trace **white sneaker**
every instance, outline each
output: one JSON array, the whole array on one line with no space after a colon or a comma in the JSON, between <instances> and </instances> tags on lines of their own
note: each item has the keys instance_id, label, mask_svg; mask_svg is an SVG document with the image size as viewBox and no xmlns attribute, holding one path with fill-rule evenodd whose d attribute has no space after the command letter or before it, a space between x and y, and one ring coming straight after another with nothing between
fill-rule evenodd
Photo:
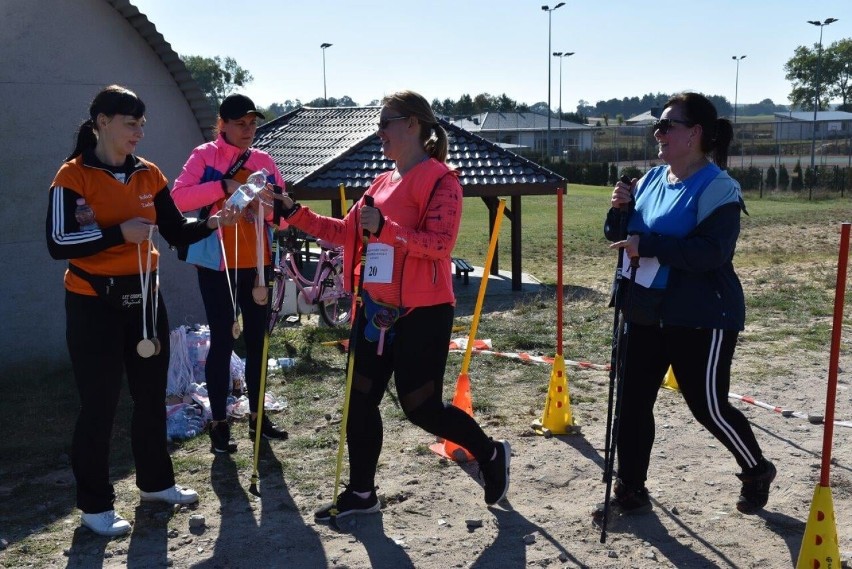
<instances>
[{"instance_id":1,"label":"white sneaker","mask_svg":"<svg viewBox=\"0 0 852 569\"><path fill-rule=\"evenodd\" d=\"M191 489L176 485L160 491L154 492L140 491L140 496L142 501L158 501L168 503L173 505L178 504L184 505L194 503L198 501L198 496L197 492Z\"/></svg>"},{"instance_id":2,"label":"white sneaker","mask_svg":"<svg viewBox=\"0 0 852 569\"><path fill-rule=\"evenodd\" d=\"M84 513L80 516L82 525L99 535L106 536L118 536L128 534L131 530L130 523L113 510L110 510L98 513Z\"/></svg>"}]
</instances>

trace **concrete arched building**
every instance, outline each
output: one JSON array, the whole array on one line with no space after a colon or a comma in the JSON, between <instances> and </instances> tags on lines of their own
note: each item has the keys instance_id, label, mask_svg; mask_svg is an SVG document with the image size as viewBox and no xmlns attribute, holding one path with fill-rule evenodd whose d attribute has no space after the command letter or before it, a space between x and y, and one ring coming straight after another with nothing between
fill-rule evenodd
<instances>
[{"instance_id":1,"label":"concrete arched building","mask_svg":"<svg viewBox=\"0 0 852 569\"><path fill-rule=\"evenodd\" d=\"M49 185L60 164L72 149L77 126L86 119L88 105L99 89L115 82L135 90L147 105L146 135L139 148L139 154L155 162L172 181L193 148L204 141L215 121L215 113L175 52L151 22L127 0L1 0L0 5L0 42L3 46L3 64L0 68L0 106L3 110L0 132L0 224L0 355L0 376L9 377L30 369L55 369L67 365L62 277L66 263L49 258L45 242L45 217ZM161 284L169 310L170 325L202 321L205 313L198 297L194 270L178 260L162 240Z\"/></svg>"}]
</instances>

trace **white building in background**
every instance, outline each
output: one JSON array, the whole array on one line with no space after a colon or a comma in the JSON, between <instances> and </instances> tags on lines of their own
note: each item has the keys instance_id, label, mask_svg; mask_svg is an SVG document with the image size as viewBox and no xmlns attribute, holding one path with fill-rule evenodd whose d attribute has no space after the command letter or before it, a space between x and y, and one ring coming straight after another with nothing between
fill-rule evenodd
<instances>
[{"instance_id":1,"label":"white building in background","mask_svg":"<svg viewBox=\"0 0 852 569\"><path fill-rule=\"evenodd\" d=\"M814 112L789 112L775 113L774 138L781 140L804 140L813 138L813 129L816 124L816 139L826 139L849 138L852 134L852 113L840 111L818 111L814 123Z\"/></svg>"},{"instance_id":2,"label":"white building in background","mask_svg":"<svg viewBox=\"0 0 852 569\"><path fill-rule=\"evenodd\" d=\"M544 153L548 127L548 119L546 115L529 112L486 112L475 115L450 121L454 124L485 139L496 143L505 148L513 151L524 150L533 150ZM588 125L550 118L550 129L553 154L557 155L567 150L589 150L592 146L594 128Z\"/></svg>"},{"instance_id":3,"label":"white building in background","mask_svg":"<svg viewBox=\"0 0 852 569\"><path fill-rule=\"evenodd\" d=\"M66 264L49 257L45 240L45 218L49 186L61 162L73 149L75 130L87 116L88 105L102 87L116 82L135 90L147 105L145 137L138 149L140 155L155 162L169 179L174 180L193 147L203 143L215 121L215 113L177 55L151 22L127 0L3 0L0 4L0 42L4 59L0 69L0 106L3 110L0 132L0 227L0 373L0 377L14 377L13 373L38 367L47 371L67 366L63 277ZM176 258L162 241L161 280L172 326L203 321L204 313L197 291L196 271Z\"/></svg>"}]
</instances>

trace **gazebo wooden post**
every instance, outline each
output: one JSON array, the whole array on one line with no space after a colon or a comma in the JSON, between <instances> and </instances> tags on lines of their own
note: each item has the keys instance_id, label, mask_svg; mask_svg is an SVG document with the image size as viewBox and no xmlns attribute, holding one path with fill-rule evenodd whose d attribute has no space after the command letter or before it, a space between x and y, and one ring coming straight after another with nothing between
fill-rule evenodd
<instances>
[{"instance_id":1,"label":"gazebo wooden post","mask_svg":"<svg viewBox=\"0 0 852 569\"><path fill-rule=\"evenodd\" d=\"M511 287L513 291L520 291L522 288L522 266L521 259L522 255L521 244L522 241L521 206L522 195L513 195L511 198L511 204L512 214L510 219L511 223L511 263L512 283Z\"/></svg>"}]
</instances>

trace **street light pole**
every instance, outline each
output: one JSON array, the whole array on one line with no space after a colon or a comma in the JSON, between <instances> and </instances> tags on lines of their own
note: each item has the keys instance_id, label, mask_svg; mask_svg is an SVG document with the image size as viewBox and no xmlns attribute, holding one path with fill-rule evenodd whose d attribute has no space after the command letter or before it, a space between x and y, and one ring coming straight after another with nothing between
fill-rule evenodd
<instances>
[{"instance_id":1,"label":"street light pole","mask_svg":"<svg viewBox=\"0 0 852 569\"><path fill-rule=\"evenodd\" d=\"M560 62L559 71L559 81L560 85L559 92L559 118L561 122L562 116L562 60L564 57L568 57L574 54L576 52L553 52L553 56L559 58Z\"/></svg>"},{"instance_id":2,"label":"street light pole","mask_svg":"<svg viewBox=\"0 0 852 569\"><path fill-rule=\"evenodd\" d=\"M732 56L732 59L736 61L736 69L735 92L734 115L734 124L738 123L737 122L737 110L738 88L738 81L739 67L740 61L746 57L746 55L738 56Z\"/></svg>"},{"instance_id":3,"label":"street light pole","mask_svg":"<svg viewBox=\"0 0 852 569\"><path fill-rule=\"evenodd\" d=\"M822 48L823 28L824 27L838 20L835 18L828 18L822 22L818 21L808 21L807 23L820 27L820 35L818 47L818 55L815 78L814 113L812 128L811 168L811 172L815 175L815 144L816 138L817 116L819 108L819 78ZM809 188L809 200L812 196L812 188Z\"/></svg>"},{"instance_id":4,"label":"street light pole","mask_svg":"<svg viewBox=\"0 0 852 569\"><path fill-rule=\"evenodd\" d=\"M564 140L561 128L562 114L562 62L563 58L568 57L574 54L574 52L553 52L553 56L559 58L559 109L558 113L560 133L559 137L560 143L559 147L561 152L562 147L562 143Z\"/></svg>"},{"instance_id":5,"label":"street light pole","mask_svg":"<svg viewBox=\"0 0 852 569\"><path fill-rule=\"evenodd\" d=\"M323 76L324 106L328 105L327 97L326 84L326 72L325 53L326 49L333 45L330 43L322 43L321 45L323 60Z\"/></svg>"},{"instance_id":6,"label":"street light pole","mask_svg":"<svg viewBox=\"0 0 852 569\"><path fill-rule=\"evenodd\" d=\"M548 104L547 115L547 137L545 143L545 151L549 159L551 154L550 149L551 119L551 59L550 55L551 51L551 30L552 12L561 7L566 3L560 2L552 8L546 5L541 6L541 10L548 12L548 96L547 100Z\"/></svg>"}]
</instances>

